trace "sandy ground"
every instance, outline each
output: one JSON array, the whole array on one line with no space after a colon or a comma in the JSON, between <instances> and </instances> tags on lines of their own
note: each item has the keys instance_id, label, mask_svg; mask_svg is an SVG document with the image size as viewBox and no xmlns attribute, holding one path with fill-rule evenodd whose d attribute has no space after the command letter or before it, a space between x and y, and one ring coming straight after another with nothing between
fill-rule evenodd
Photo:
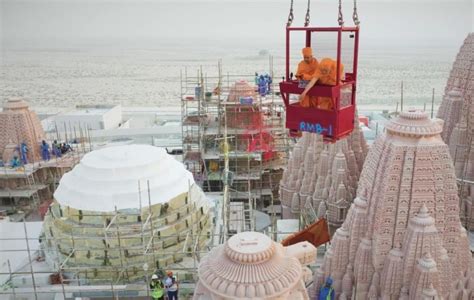
<instances>
[{"instance_id":1,"label":"sandy ground","mask_svg":"<svg viewBox=\"0 0 474 300\"><path fill-rule=\"evenodd\" d=\"M191 81L196 79L198 69L202 66L204 76L208 77L208 86L213 87L217 82L209 78L217 74L217 58L223 58L224 85L230 84L237 79L242 78L252 79L255 72L269 72L268 55L258 55L258 49L252 48L235 49L231 52L217 49L210 52L197 48L193 53L181 52L177 49L136 49L124 50L97 48L99 49L30 50L26 49L4 50L0 71L0 103L13 96L22 96L36 108L51 109L70 107L81 104L121 104L128 107L180 107L180 93L184 90L179 79L187 75ZM418 49L401 52L373 51L366 50L361 54L359 64L358 103L376 105L395 105L400 99L400 83L404 80L404 97L406 104L431 104L432 88L435 88L435 102L440 103L444 92L444 88L456 51L443 51L435 49ZM275 82L279 81L283 73L284 57L275 54L274 61ZM187 90L193 92L195 84L190 84ZM281 53L279 49L270 49L270 53ZM228 79L227 74L236 76Z\"/></svg>"}]
</instances>

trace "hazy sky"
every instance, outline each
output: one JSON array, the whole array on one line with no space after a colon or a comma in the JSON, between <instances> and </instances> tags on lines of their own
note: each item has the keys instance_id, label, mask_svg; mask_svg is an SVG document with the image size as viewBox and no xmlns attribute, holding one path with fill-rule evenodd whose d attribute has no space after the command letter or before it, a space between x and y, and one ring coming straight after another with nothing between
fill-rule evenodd
<instances>
[{"instance_id":1,"label":"hazy sky","mask_svg":"<svg viewBox=\"0 0 474 300\"><path fill-rule=\"evenodd\" d=\"M283 39L286 20L288 13L290 0L167 0L146 1L142 0L90 0L86 1L72 0L0 0L1 35L3 47L24 45L41 46L75 46L91 41L105 44L116 41L126 45L145 43L159 43L163 41L203 39L203 42L217 40L251 43L276 42ZM364 40L383 45L406 43L405 46L415 43L427 43L441 46L445 43L454 43L457 47L469 32L473 31L474 6L472 0L426 1L414 0L408 1L366 0L359 2L359 16L361 20L362 36ZM312 1L311 12L312 25L337 25L337 0L332 0ZM306 0L295 0L295 24L303 24L306 8ZM352 1L345 0L344 14L347 25L351 24Z\"/></svg>"}]
</instances>

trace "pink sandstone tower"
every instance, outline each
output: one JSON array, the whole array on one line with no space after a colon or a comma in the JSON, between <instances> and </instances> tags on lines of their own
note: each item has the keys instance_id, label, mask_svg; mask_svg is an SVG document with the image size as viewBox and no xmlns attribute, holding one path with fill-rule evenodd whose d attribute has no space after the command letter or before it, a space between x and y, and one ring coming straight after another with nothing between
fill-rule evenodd
<instances>
[{"instance_id":1,"label":"pink sandstone tower","mask_svg":"<svg viewBox=\"0 0 474 300\"><path fill-rule=\"evenodd\" d=\"M199 279L194 294L194 300L212 299L216 300L233 299L259 299L263 300L290 299L304 300L309 298L304 283L311 279L311 272L308 268L303 266L314 262L316 258L316 248L308 242L303 242L286 247L274 242L266 235L255 232L243 232L231 237L226 243L215 248L200 262L198 271Z\"/></svg>"},{"instance_id":2,"label":"pink sandstone tower","mask_svg":"<svg viewBox=\"0 0 474 300\"><path fill-rule=\"evenodd\" d=\"M442 137L445 142L449 145L451 157L453 158L454 162L456 176L459 180L459 193L462 201L461 210L461 219L464 225L470 230L474 230L474 119L474 33L470 33L462 45L454 63L445 90L445 94L437 116L445 121Z\"/></svg>"},{"instance_id":3,"label":"pink sandstone tower","mask_svg":"<svg viewBox=\"0 0 474 300\"><path fill-rule=\"evenodd\" d=\"M448 147L441 138L443 125L441 120L430 120L425 112L403 112L386 125L386 132L379 137L369 151L360 178L356 197L341 228L337 230L326 253L322 267L316 271L311 295L316 295L327 276L333 277L337 299L472 299L474 292L473 263L469 248L466 230L461 226L455 173Z\"/></svg>"},{"instance_id":4,"label":"pink sandstone tower","mask_svg":"<svg viewBox=\"0 0 474 300\"><path fill-rule=\"evenodd\" d=\"M7 162L11 159L16 149L22 142L26 143L29 150L27 155L30 162L40 160L41 156L39 149L39 145L44 138L44 132L39 119L35 113L29 110L27 102L21 99L15 98L4 102L3 109L0 113L0 158Z\"/></svg>"},{"instance_id":5,"label":"pink sandstone tower","mask_svg":"<svg viewBox=\"0 0 474 300\"><path fill-rule=\"evenodd\" d=\"M473 76L474 42L474 33L470 33L466 38L457 55L449 76L445 89L443 100L439 108L438 117L445 119L445 128L451 128L451 131L445 131L442 135L445 141L449 141L449 136L451 133L453 127L459 120L460 113L459 108L453 109L451 103L454 99L449 99L450 93L453 90L468 98L472 97L474 89ZM469 102L469 99L464 98L464 103Z\"/></svg>"},{"instance_id":6,"label":"pink sandstone tower","mask_svg":"<svg viewBox=\"0 0 474 300\"><path fill-rule=\"evenodd\" d=\"M353 132L347 139L341 140L333 144L324 144L320 135L305 132L294 148L280 184L281 201L283 206L283 218L296 218L301 210L317 210L320 217L326 216L329 224L333 228L338 228L344 220L350 205L355 196L360 173L367 153L367 145L360 128L356 127Z\"/></svg>"}]
</instances>

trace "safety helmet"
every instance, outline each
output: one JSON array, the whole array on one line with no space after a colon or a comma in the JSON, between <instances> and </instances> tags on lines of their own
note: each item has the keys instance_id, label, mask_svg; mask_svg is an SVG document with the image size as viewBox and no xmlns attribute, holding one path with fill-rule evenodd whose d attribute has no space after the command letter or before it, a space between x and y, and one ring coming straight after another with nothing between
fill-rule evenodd
<instances>
[{"instance_id":1,"label":"safety helmet","mask_svg":"<svg viewBox=\"0 0 474 300\"><path fill-rule=\"evenodd\" d=\"M333 281L334 280L330 277L328 277L326 281L327 286L328 285L332 285Z\"/></svg>"},{"instance_id":2,"label":"safety helmet","mask_svg":"<svg viewBox=\"0 0 474 300\"><path fill-rule=\"evenodd\" d=\"M158 276L155 274L153 274L151 278L152 279L158 279Z\"/></svg>"}]
</instances>

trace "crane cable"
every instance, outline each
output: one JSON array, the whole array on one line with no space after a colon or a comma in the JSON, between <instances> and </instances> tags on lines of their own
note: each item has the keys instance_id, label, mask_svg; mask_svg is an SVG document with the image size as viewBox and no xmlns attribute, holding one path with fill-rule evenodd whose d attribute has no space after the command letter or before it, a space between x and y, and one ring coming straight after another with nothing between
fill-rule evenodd
<instances>
[{"instance_id":1,"label":"crane cable","mask_svg":"<svg viewBox=\"0 0 474 300\"><path fill-rule=\"evenodd\" d=\"M310 0L308 0L307 8L307 12L306 13L304 27L308 27L308 26L310 22Z\"/></svg>"},{"instance_id":2,"label":"crane cable","mask_svg":"<svg viewBox=\"0 0 474 300\"><path fill-rule=\"evenodd\" d=\"M293 0L291 0L291 3L290 10L287 22L287 27L290 27L292 23L294 18L293 11Z\"/></svg>"},{"instance_id":3,"label":"crane cable","mask_svg":"<svg viewBox=\"0 0 474 300\"><path fill-rule=\"evenodd\" d=\"M353 16L352 14L354 24L357 26L359 26L360 22L358 17L357 6L356 0L354 0Z\"/></svg>"},{"instance_id":4,"label":"crane cable","mask_svg":"<svg viewBox=\"0 0 474 300\"><path fill-rule=\"evenodd\" d=\"M344 24L343 16L342 11L342 0L339 0L338 17L338 23L340 27L341 25L341 28Z\"/></svg>"},{"instance_id":5,"label":"crane cable","mask_svg":"<svg viewBox=\"0 0 474 300\"><path fill-rule=\"evenodd\" d=\"M359 26L360 22L358 15L357 6L357 0L352 1L354 4L352 17L353 21L356 26ZM343 16L342 11L342 0L339 0L338 15L338 23L341 28L344 24ZM294 0L291 0L290 9L287 22L287 27L290 27L292 23L294 18L293 9ZM310 22L310 0L308 0L306 16L305 15L305 20L304 27L308 27Z\"/></svg>"}]
</instances>

